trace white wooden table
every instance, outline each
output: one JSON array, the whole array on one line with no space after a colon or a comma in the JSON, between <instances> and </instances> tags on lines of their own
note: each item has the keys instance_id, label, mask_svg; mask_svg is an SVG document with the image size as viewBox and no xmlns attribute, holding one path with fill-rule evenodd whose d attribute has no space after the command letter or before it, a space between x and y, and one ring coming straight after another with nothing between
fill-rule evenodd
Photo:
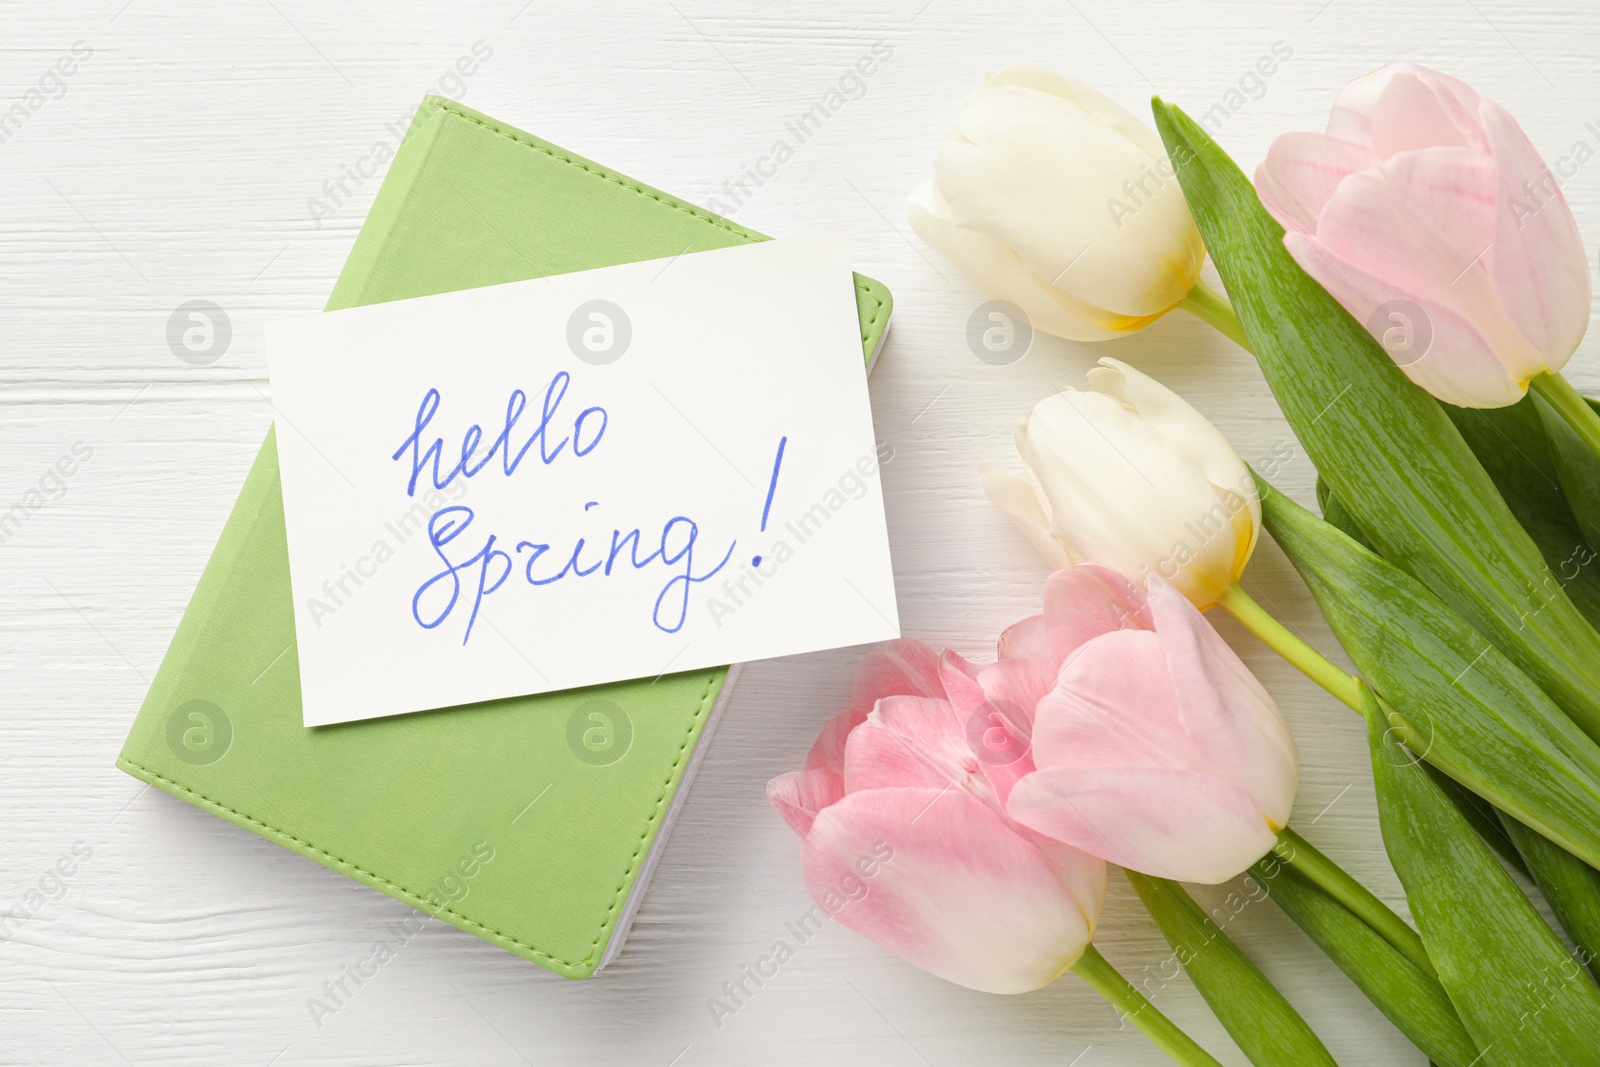
<instances>
[{"instance_id":1,"label":"white wooden table","mask_svg":"<svg viewBox=\"0 0 1600 1067\"><path fill-rule=\"evenodd\" d=\"M431 924L334 1016L315 1025L305 1002L369 949L404 906L124 776L111 764L270 421L261 324L275 314L321 307L379 182L343 177L435 90L693 200L719 199L739 221L773 234L847 229L860 267L895 290L897 320L872 386L878 432L896 451L883 473L905 632L982 658L1001 626L1037 609L1042 568L978 488L977 465L1010 461L1013 420L1055 384L1072 384L1103 353L1131 361L1185 394L1254 459L1291 438L1251 360L1181 313L1103 349L1041 338L1022 362L997 368L973 357L963 333L979 292L910 237L901 209L962 100L988 69L1031 62L1080 76L1136 111L1154 91L1197 112L1217 104L1279 40L1294 54L1225 120L1219 138L1249 170L1278 131L1320 127L1337 86L1385 60L1408 57L1459 74L1512 109L1550 159L1600 139L1600 92L1592 79L1600 19L1590 0L1519 4L1504 0L1243 0L1223 6L1140 0L868 0L867 4L645 0L618 6L515 0L459 0L400 15L392 4L266 0L230 5L138 0L6 4L0 48L0 114L35 88L46 98L0 142L0 513L38 491L44 503L0 542L0 574L10 607L0 619L0 908L29 916L0 940L0 1064L966 1064L1159 1064L1167 1061L1075 978L1015 999L977 995L930 978L834 923L718 1028L706 1003L807 909L794 838L761 797L766 779L798 764L816 729L848 696L854 651L753 664L745 673L620 961L595 980L571 984L441 923ZM1305 754L1296 825L1394 903L1402 901L1381 849L1362 735L1355 719L1223 619L1221 627L1284 705ZM1269 902L1251 905L1227 927L1348 1065L1422 1064L1423 1060ZM733 206L724 189L880 39L893 56L756 194ZM1132 978L1167 955L1125 883L1115 878L1098 944ZM198 367L176 359L165 334L172 309L194 298L225 308L234 336L220 360ZM1250 571L1258 595L1327 648L1330 636L1285 560L1268 544ZM1230 1063L1244 1063L1184 978L1159 988L1157 1004ZM1585 168L1566 187L1591 244L1600 236L1600 167ZM1600 387L1600 335L1590 336L1569 372L1580 386ZM1299 455L1279 482L1309 501L1315 473ZM450 72L478 41L493 52L468 79ZM90 854L59 882L47 872L75 848Z\"/></svg>"}]
</instances>

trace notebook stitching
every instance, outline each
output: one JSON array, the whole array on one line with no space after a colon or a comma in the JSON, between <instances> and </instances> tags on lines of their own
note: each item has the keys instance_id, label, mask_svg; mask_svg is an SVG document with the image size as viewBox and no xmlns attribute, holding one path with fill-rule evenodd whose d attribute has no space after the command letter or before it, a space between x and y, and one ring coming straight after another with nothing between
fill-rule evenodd
<instances>
[{"instance_id":1,"label":"notebook stitching","mask_svg":"<svg viewBox=\"0 0 1600 1067\"><path fill-rule=\"evenodd\" d=\"M589 166L548 146L527 140L485 119L465 113L446 103L440 103L438 108L451 116L477 125L526 148L540 152L558 161L610 182L723 230L745 237L755 236L750 231L679 201L659 195L639 184L605 170ZM854 286L874 300L875 310L860 334L864 343L877 326L884 304L869 288L857 281Z\"/></svg>"},{"instance_id":2,"label":"notebook stitching","mask_svg":"<svg viewBox=\"0 0 1600 1067\"><path fill-rule=\"evenodd\" d=\"M669 786L682 765L696 725L701 722L715 681L710 679L700 700L700 705L662 785L661 791L614 893L613 900L585 958L573 962L540 949L512 935L482 923L450 907L432 905L415 892L375 872L337 856L296 835L232 807L124 756L121 760L174 791L194 799L304 848L308 853L339 868L352 871L386 887L407 902L438 916L445 916L501 944L515 946L533 956L568 967L583 966L594 959L602 937L614 923L629 876L636 874L645 844L667 800ZM584 164L544 146L519 137L494 124L442 104L440 109L456 118L469 121L507 139L724 230L745 237L753 236L750 232L679 202L656 194L634 182ZM860 334L863 343L876 328L886 304L858 280L854 288L872 298L875 310Z\"/></svg>"},{"instance_id":3,"label":"notebook stitching","mask_svg":"<svg viewBox=\"0 0 1600 1067\"><path fill-rule=\"evenodd\" d=\"M712 690L712 680L708 680L699 708L665 780L655 806L616 890L606 921L601 924L586 956L576 961L567 960L544 951L505 932L486 925L452 908L441 906L436 908L415 892L357 864L336 856L305 839L236 809L170 778L127 757L121 757L123 761L166 786L301 846L317 857L340 868L356 872L394 891L409 903L436 915L448 915L465 925L503 943L508 943L543 959L569 967L584 965L593 960L602 936L614 921L628 877L635 872L649 832L666 801L668 788L683 760L694 725L701 720Z\"/></svg>"}]
</instances>

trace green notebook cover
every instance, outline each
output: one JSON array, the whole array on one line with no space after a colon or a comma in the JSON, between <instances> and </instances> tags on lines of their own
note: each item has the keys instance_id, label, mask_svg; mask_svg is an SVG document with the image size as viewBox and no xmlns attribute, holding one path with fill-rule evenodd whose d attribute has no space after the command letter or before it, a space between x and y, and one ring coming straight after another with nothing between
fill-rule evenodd
<instances>
[{"instance_id":1,"label":"green notebook cover","mask_svg":"<svg viewBox=\"0 0 1600 1067\"><path fill-rule=\"evenodd\" d=\"M319 728L302 727L294 624L275 439L269 432L116 763L128 773L564 976L586 978L619 950L676 809L673 801L693 770L731 679L727 668ZM336 309L764 240L764 236L443 98L427 97L400 148L327 306ZM870 361L886 330L892 299L880 283L856 276L862 345ZM393 525L378 540L414 535Z\"/></svg>"}]
</instances>

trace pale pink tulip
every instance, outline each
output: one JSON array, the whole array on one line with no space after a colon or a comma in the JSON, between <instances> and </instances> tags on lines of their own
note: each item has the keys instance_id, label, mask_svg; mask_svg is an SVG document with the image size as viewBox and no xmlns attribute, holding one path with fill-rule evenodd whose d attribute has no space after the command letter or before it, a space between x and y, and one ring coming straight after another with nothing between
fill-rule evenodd
<instances>
[{"instance_id":1,"label":"pale pink tulip","mask_svg":"<svg viewBox=\"0 0 1600 1067\"><path fill-rule=\"evenodd\" d=\"M1041 663L1018 659L979 670L952 653L941 656L916 641L902 640L863 661L851 708L825 725L802 771L782 775L768 784L768 799L803 840L802 867L811 896L844 925L941 978L989 993L1021 993L1051 983L1078 959L1092 937L1106 890L1104 862L1019 826L1005 812L1006 799L1016 781L1033 770L1026 739L1033 704L1051 685L1051 671Z\"/></svg>"},{"instance_id":2,"label":"pale pink tulip","mask_svg":"<svg viewBox=\"0 0 1600 1067\"><path fill-rule=\"evenodd\" d=\"M1042 663L1056 673L1054 687L1037 704L1032 745L1035 767L1008 793L1007 812L1015 821L1075 848L1147 874L1191 882L1218 883L1237 875L1272 848L1291 811L1298 775L1298 751L1277 706L1244 664L1183 595L1155 579L1147 596L1115 572L1091 564L1057 572L1047 581L1045 614L1012 627L1002 639L1001 653Z\"/></svg>"},{"instance_id":3,"label":"pale pink tulip","mask_svg":"<svg viewBox=\"0 0 1600 1067\"><path fill-rule=\"evenodd\" d=\"M1391 64L1346 86L1335 102L1325 134L1289 133L1276 139L1255 178L1261 201L1286 230L1285 245L1297 262L1380 340L1411 379L1443 401L1467 407L1500 407L1519 401L1533 376L1561 369L1586 332L1590 301L1590 269L1576 223L1553 175L1520 127L1504 109L1456 79L1413 64Z\"/></svg>"}]
</instances>

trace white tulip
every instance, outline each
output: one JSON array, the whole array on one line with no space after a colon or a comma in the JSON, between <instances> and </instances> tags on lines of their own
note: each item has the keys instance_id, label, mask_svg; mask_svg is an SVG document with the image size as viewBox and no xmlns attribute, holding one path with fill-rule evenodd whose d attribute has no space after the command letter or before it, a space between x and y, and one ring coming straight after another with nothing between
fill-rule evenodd
<instances>
[{"instance_id":1,"label":"white tulip","mask_svg":"<svg viewBox=\"0 0 1600 1067\"><path fill-rule=\"evenodd\" d=\"M1036 328L1075 340L1103 340L1141 328L1176 306L1197 283L1206 250L1156 133L1110 100L1082 84L1038 68L1015 67L990 76L962 110L935 163L933 183L913 192L907 218L921 238L972 277L991 298L1013 301L1025 311Z\"/></svg>"},{"instance_id":2,"label":"white tulip","mask_svg":"<svg viewBox=\"0 0 1600 1067\"><path fill-rule=\"evenodd\" d=\"M1153 379L1116 360L1107 358L1089 372L1089 391L1068 390L1041 401L1019 424L1015 440L1025 468L1023 477L984 468L985 491L1020 527L1054 570L1090 562L1109 567L1138 583L1153 573L1178 589L1201 611L1209 607L1239 578L1256 544L1262 519L1259 498L1249 469L1219 431L1184 400Z\"/></svg>"}]
</instances>

